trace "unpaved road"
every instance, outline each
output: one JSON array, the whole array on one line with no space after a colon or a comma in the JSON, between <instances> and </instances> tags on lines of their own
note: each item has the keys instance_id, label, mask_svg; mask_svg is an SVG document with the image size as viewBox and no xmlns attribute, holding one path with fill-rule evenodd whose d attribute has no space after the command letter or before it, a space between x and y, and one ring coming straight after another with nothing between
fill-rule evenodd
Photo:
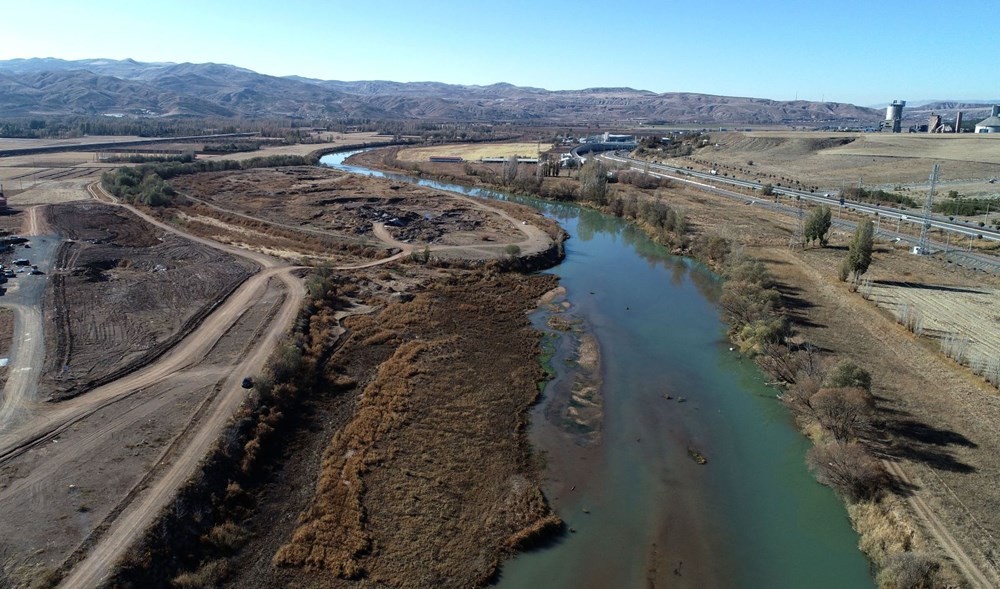
<instances>
[{"instance_id":1,"label":"unpaved road","mask_svg":"<svg viewBox=\"0 0 1000 589\"><path fill-rule=\"evenodd\" d=\"M202 244L256 261L265 269L249 279L194 331L177 346L155 363L126 377L66 403L78 405L76 412L92 412L97 407L128 395L138 389L197 362L247 309L255 303L272 278L277 278L284 284L286 295L280 309L256 345L230 373L206 417L201 421L185 446L172 455L163 457L166 471L131 503L108 528L84 560L76 565L60 586L74 589L99 586L131 544L135 542L176 494L177 490L195 473L200 462L210 450L243 400L245 393L240 385L244 376L257 373L279 340L288 330L298 312L305 294L304 284L291 274L296 267L280 266L278 261L264 255L188 235L158 221L127 205L119 204L156 226ZM375 266L399 259L401 254L341 269ZM89 188L96 199L115 201L95 184ZM60 422L56 429L64 429L70 422L63 416L56 422L48 421L48 429Z\"/></svg>"},{"instance_id":2,"label":"unpaved road","mask_svg":"<svg viewBox=\"0 0 1000 589\"><path fill-rule=\"evenodd\" d=\"M167 471L121 514L86 558L76 566L60 585L67 588L97 587L101 583L124 552L154 520L165 506L172 500L180 486L194 474L201 460L209 451L244 398L245 392L240 386L242 378L259 370L278 341L287 331L298 311L305 292L303 284L286 269L275 274L285 285L288 295L266 333L249 355L232 370L210 412L186 446L173 460ZM255 290L246 293L251 299L243 299L250 304L259 293Z\"/></svg>"},{"instance_id":3,"label":"unpaved road","mask_svg":"<svg viewBox=\"0 0 1000 589\"><path fill-rule=\"evenodd\" d=\"M0 435L10 429L32 403L37 393L37 381L44 358L43 318L40 306L27 305L2 299L0 305L12 309L15 315L11 357L8 366L8 377L0 398ZM28 209L25 221L25 235L31 237L41 235L43 231L47 232L48 228L41 216L38 205ZM23 275L17 280L34 280L38 277L28 277ZM12 288L12 284L8 283L6 288Z\"/></svg>"},{"instance_id":4,"label":"unpaved road","mask_svg":"<svg viewBox=\"0 0 1000 589\"><path fill-rule=\"evenodd\" d=\"M278 341L288 330L300 307L306 291L301 281L292 275L293 266L280 266L273 258L185 234L150 217L130 206L119 204L153 225L205 245L253 260L265 268L249 279L195 330L177 346L152 365L80 397L82 403L65 402L78 412L92 410L95 405L112 402L199 361L240 317L263 293L272 277L282 280L286 294L280 309L256 345L230 373L206 417L201 421L185 446L172 456L165 456L160 461L167 461L167 470L128 505L106 531L84 560L78 563L64 579L60 586L74 589L99 586L128 547L135 542L175 495L180 486L194 474L203 457L207 454L244 398L245 392L240 385L244 376L258 372ZM101 191L96 184L89 188L96 198Z\"/></svg>"},{"instance_id":5,"label":"unpaved road","mask_svg":"<svg viewBox=\"0 0 1000 589\"><path fill-rule=\"evenodd\" d=\"M42 314L40 308L4 302L2 306L12 309L14 313L14 331L12 351L8 367L8 376L0 401L0 435L17 422L34 399L39 371L44 359L44 346Z\"/></svg>"},{"instance_id":6,"label":"unpaved road","mask_svg":"<svg viewBox=\"0 0 1000 589\"><path fill-rule=\"evenodd\" d=\"M973 589L991 589L997 587L976 564L965 551L960 543L954 538L945 525L922 498L916 490L903 498L910 507L925 523L925 529L943 549ZM896 462L888 460L882 461L890 474L895 477L906 486L913 487L913 484L902 467Z\"/></svg>"}]
</instances>

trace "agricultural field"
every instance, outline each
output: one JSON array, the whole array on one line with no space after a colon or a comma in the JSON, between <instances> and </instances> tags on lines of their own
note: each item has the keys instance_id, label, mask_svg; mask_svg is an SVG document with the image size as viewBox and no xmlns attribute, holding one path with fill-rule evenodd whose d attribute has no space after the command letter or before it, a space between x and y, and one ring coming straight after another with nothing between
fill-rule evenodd
<instances>
[{"instance_id":1,"label":"agricultural field","mask_svg":"<svg viewBox=\"0 0 1000 589\"><path fill-rule=\"evenodd\" d=\"M985 378L996 386L1000 386L1000 309L996 308L1000 291L986 286L965 286L880 280L869 280L862 285L862 293L877 305L889 310L899 323L915 333L933 339L941 348L942 352L956 361L969 367L972 372Z\"/></svg>"},{"instance_id":2,"label":"agricultural field","mask_svg":"<svg viewBox=\"0 0 1000 589\"><path fill-rule=\"evenodd\" d=\"M551 148L551 144L544 142L522 142L520 143L485 143L450 145L427 147L407 148L400 150L397 156L400 161L421 162L428 161L431 156L454 156L461 157L467 161L477 161L483 158L492 157L500 157L505 158L515 155L534 158L547 151Z\"/></svg>"}]
</instances>

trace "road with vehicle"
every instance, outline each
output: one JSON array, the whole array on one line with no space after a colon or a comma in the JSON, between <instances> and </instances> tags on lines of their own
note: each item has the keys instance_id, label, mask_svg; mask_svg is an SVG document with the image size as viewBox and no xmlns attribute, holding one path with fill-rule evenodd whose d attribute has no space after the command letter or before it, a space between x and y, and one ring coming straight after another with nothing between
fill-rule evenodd
<instances>
[{"instance_id":1,"label":"road with vehicle","mask_svg":"<svg viewBox=\"0 0 1000 589\"><path fill-rule=\"evenodd\" d=\"M641 170L648 166L650 171L669 175L678 179L696 179L723 185L749 189L756 191L763 190L764 184L759 182L744 180L662 164L656 164L616 154L602 154L603 159ZM919 210L909 210L846 200L844 206L859 212L914 224L919 228L923 220L923 213ZM927 219L931 227L974 237L982 234L982 239L1000 241L1000 230L987 227L981 227L959 221L952 221L945 217L933 214ZM841 206L839 194L835 192L818 193L806 190L774 186L773 190L775 194L837 207Z\"/></svg>"},{"instance_id":2,"label":"road with vehicle","mask_svg":"<svg viewBox=\"0 0 1000 589\"><path fill-rule=\"evenodd\" d=\"M652 163L611 153L596 156L611 163L648 173L653 176L672 180L693 188L737 200L743 203L761 206L787 215L796 216L803 214L799 207L772 197L756 196L755 192L764 188L760 183L719 176L678 167ZM940 253L948 260L965 266L995 273L1000 272L1000 258L990 255L963 249L965 242L981 235L986 239L1000 241L1000 232L933 217L928 221L932 227L965 236L945 243L933 240L928 241L928 254ZM875 216L877 237L916 246L920 241L917 236L893 229L893 220L897 228L903 222L919 225L922 221L922 213L872 205L845 200L843 207L858 212ZM794 198L795 202L808 201L828 205L834 210L841 207L839 197L786 188L774 187L775 194ZM842 219L834 219L833 226L852 231L857 223ZM728 189L724 186L753 190L750 195Z\"/></svg>"}]
</instances>

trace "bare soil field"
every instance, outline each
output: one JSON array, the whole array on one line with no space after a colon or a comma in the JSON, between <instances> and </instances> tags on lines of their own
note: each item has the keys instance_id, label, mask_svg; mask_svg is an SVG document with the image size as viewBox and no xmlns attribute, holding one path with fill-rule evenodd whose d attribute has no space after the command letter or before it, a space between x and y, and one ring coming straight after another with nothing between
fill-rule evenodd
<instances>
[{"instance_id":1,"label":"bare soil field","mask_svg":"<svg viewBox=\"0 0 1000 589\"><path fill-rule=\"evenodd\" d=\"M454 156L461 157L467 161L476 161L488 157L501 157L505 158L515 155L523 157L537 157L541 153L549 150L552 144L545 142L517 142L513 143L490 143L446 145L427 147L404 148L399 151L398 158L403 161L428 161L431 156Z\"/></svg>"},{"instance_id":2,"label":"bare soil field","mask_svg":"<svg viewBox=\"0 0 1000 589\"><path fill-rule=\"evenodd\" d=\"M43 587L57 570L81 556L117 515L153 480L164 465L170 464L206 415L228 373L252 345L286 295L275 280L256 302L219 340L206 355L189 366L118 401L101 406L50 441L2 464L0 473L0 587Z\"/></svg>"},{"instance_id":3,"label":"bare soil field","mask_svg":"<svg viewBox=\"0 0 1000 589\"><path fill-rule=\"evenodd\" d=\"M785 178L829 190L839 189L843 183L855 186L860 179L867 187L876 186L891 189L898 185L905 185L919 190L926 185L934 163L941 163L941 188L953 183L959 183L966 195L992 194L998 191L997 186L987 181L1000 176L1000 141L984 135L874 134L821 133L811 132L752 132L748 133L711 133L710 144L698 150L689 158L677 158L666 161L675 165L691 165L691 158L705 162L702 167L715 167L737 177L779 183Z\"/></svg>"},{"instance_id":4,"label":"bare soil field","mask_svg":"<svg viewBox=\"0 0 1000 589\"><path fill-rule=\"evenodd\" d=\"M188 218L180 220L215 227L213 237L222 241L250 243L267 235L287 237L293 241L273 245L268 253L280 255L282 249L292 257L301 256L324 257L339 249L371 257L410 248L419 253L426 248L437 256L451 255L468 259L494 259L507 255L505 246L515 244L521 254L533 254L551 247L559 233L554 224L535 214L526 214L524 209L504 203L484 204L475 200L391 180L367 178L316 167L290 167L286 168L192 175L175 179L174 185L184 194L197 199L194 206L177 209ZM322 246L319 250L308 247L315 242ZM224 230L232 235L217 235Z\"/></svg>"},{"instance_id":5,"label":"bare soil field","mask_svg":"<svg viewBox=\"0 0 1000 589\"><path fill-rule=\"evenodd\" d=\"M61 234L74 241L61 247L58 257L59 270L53 274L49 308L55 313L47 331L47 361L41 385L54 399L68 397L146 363L186 334L205 314L255 270L251 263L162 232L119 208L93 202L54 205L49 208L49 223Z\"/></svg>"}]
</instances>

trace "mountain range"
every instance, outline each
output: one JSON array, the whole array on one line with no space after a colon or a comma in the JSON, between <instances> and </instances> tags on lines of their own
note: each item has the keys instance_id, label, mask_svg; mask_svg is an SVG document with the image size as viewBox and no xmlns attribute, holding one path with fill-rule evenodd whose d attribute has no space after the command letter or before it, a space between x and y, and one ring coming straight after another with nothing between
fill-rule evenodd
<instances>
[{"instance_id":1,"label":"mountain range","mask_svg":"<svg viewBox=\"0 0 1000 589\"><path fill-rule=\"evenodd\" d=\"M485 86L444 84L439 82L343 81L311 79L297 76L275 77L226 64L146 63L130 60L90 59L70 61L52 58L0 60L0 117L87 115L170 117L299 117L313 119L367 119L455 121L584 123L623 121L649 121L686 124L720 124L725 125L874 123L881 119L883 111L843 103L774 100L689 93L657 93L629 88L595 88L554 91L501 83Z\"/></svg>"}]
</instances>

